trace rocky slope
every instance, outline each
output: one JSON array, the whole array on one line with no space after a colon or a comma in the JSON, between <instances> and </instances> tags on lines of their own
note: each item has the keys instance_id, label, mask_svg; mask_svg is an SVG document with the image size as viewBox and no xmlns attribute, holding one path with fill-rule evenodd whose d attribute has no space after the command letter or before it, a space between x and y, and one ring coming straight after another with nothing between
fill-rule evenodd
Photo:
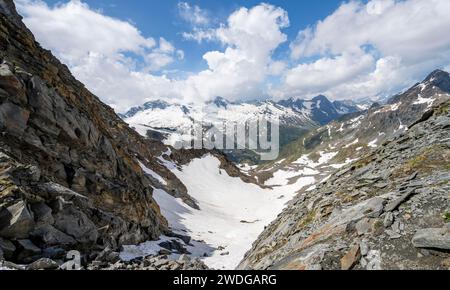
<instances>
[{"instance_id":1,"label":"rocky slope","mask_svg":"<svg viewBox=\"0 0 450 290\"><path fill-rule=\"evenodd\" d=\"M385 141L369 153L363 154L359 160L343 167L313 189L301 191L288 207L260 236L239 266L240 269L439 269L450 269L450 201L448 196L450 177L450 102L444 102L427 108L421 116L412 122L408 129ZM406 101L407 92L392 102ZM434 72L444 77L448 79L448 73ZM432 85L431 89L438 88Z\"/></svg>"},{"instance_id":2,"label":"rocky slope","mask_svg":"<svg viewBox=\"0 0 450 290\"><path fill-rule=\"evenodd\" d=\"M0 126L1 130L0 143L1 184L0 205L0 235L2 243L14 243L14 250L8 251L7 258L19 262L29 262L40 256L51 256L65 249L93 249L108 246L117 247L121 245L155 238L168 230L167 224L152 196L151 183L137 163L136 157L144 160L160 154L166 148L161 144L145 141L116 116L112 109L103 104L77 81L72 76L66 66L62 65L50 52L41 48L16 12L13 1L0 1Z\"/></svg>"}]
</instances>

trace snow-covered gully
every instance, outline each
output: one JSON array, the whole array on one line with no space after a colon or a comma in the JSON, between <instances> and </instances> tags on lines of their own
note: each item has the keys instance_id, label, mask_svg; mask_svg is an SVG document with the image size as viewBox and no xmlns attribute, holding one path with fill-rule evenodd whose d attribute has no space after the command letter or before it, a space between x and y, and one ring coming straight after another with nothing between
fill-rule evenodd
<instances>
[{"instance_id":1,"label":"snow-covered gully","mask_svg":"<svg viewBox=\"0 0 450 290\"><path fill-rule=\"evenodd\" d=\"M273 221L300 188L313 185L315 178L310 176L301 177L293 184L285 185L268 189L264 189L254 184L245 183L239 178L230 177L225 170L220 169L220 161L212 155L207 155L202 158L194 160L180 169L170 164L164 164L186 185L189 194L198 201L201 210L195 210L189 207L180 200L174 198L161 189L155 189L154 196L161 208L163 214L168 220L173 231L193 237L192 246L186 247L193 256L201 258L210 268L219 269L234 269L238 264L267 224ZM155 253L162 249L157 245L169 237L161 237L160 241L154 241L135 246L126 246L121 254L122 258L126 260Z\"/></svg>"}]
</instances>

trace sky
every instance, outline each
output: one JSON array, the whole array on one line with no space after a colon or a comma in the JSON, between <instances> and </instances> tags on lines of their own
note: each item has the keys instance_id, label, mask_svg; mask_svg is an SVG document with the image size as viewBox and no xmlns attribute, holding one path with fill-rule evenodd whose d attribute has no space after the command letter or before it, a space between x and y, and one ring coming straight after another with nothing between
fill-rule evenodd
<instances>
[{"instance_id":1,"label":"sky","mask_svg":"<svg viewBox=\"0 0 450 290\"><path fill-rule=\"evenodd\" d=\"M450 16L450 0L353 0L349 1L279 0L258 1L250 0L198 0L194 1L162 0L141 1L133 0L14 0L25 22L42 46L50 50L95 94L120 113L151 100L163 100L182 103L204 102L220 96L232 101L239 101L263 99L308 98L323 94L332 99L351 99L386 97L395 94L421 80L434 69L450 70Z\"/></svg>"}]
</instances>

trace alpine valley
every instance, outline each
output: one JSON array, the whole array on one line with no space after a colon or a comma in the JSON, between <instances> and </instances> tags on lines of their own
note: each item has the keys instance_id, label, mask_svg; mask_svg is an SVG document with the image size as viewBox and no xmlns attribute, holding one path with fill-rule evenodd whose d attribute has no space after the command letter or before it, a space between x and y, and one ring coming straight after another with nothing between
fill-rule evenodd
<instances>
[{"instance_id":1,"label":"alpine valley","mask_svg":"<svg viewBox=\"0 0 450 290\"><path fill-rule=\"evenodd\" d=\"M74 78L66 65L62 64L50 51L43 49L22 21L12 0L0 0L0 270L67 269L73 253L80 253L80 268L93 270L306 269L450 269L450 74L438 69L409 89L384 101L371 104L346 101L332 101L321 95L309 100L299 97L278 101L230 102L220 97L205 104L186 104L152 101L118 115ZM172 145L194 119L214 124L256 119L262 116L274 116L280 119L281 153L277 160L261 163L253 152L175 149Z\"/></svg>"}]
</instances>

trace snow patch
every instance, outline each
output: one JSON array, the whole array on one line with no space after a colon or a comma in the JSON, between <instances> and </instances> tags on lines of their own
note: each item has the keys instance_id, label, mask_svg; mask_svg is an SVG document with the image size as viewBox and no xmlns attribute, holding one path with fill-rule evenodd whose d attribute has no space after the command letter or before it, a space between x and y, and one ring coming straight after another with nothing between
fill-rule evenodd
<instances>
[{"instance_id":1,"label":"snow patch","mask_svg":"<svg viewBox=\"0 0 450 290\"><path fill-rule=\"evenodd\" d=\"M336 169L340 169L349 164L353 163L353 162L358 160L359 159L355 159L347 158L345 162L340 164L333 164L329 166Z\"/></svg>"},{"instance_id":2,"label":"snow patch","mask_svg":"<svg viewBox=\"0 0 450 290\"><path fill-rule=\"evenodd\" d=\"M426 108L431 108L433 105L435 101L435 99L433 98L423 98L419 93L418 99L412 104L415 105L428 104L428 107Z\"/></svg>"},{"instance_id":3,"label":"snow patch","mask_svg":"<svg viewBox=\"0 0 450 290\"><path fill-rule=\"evenodd\" d=\"M296 177L311 176L319 174L319 172L311 168L306 167L300 170L279 170L274 173L272 178L266 181L264 185L271 186L275 186L288 185L290 181L291 180Z\"/></svg>"},{"instance_id":4,"label":"snow patch","mask_svg":"<svg viewBox=\"0 0 450 290\"><path fill-rule=\"evenodd\" d=\"M353 142L348 144L345 146L344 147L344 148L348 148L352 146L357 144L359 141L358 137L357 139L353 141Z\"/></svg>"},{"instance_id":5,"label":"snow patch","mask_svg":"<svg viewBox=\"0 0 450 290\"><path fill-rule=\"evenodd\" d=\"M165 179L158 174L152 170L146 167L142 162L138 161L138 162L140 166L144 172L152 177L162 184L165 185L167 185L167 183Z\"/></svg>"},{"instance_id":6,"label":"snow patch","mask_svg":"<svg viewBox=\"0 0 450 290\"><path fill-rule=\"evenodd\" d=\"M303 165L304 166L312 168L316 168L324 164L329 162L332 159L339 153L337 152L329 152L327 153L323 151L322 151L320 152L319 153L320 157L318 161L316 162L312 161L309 157L309 155L310 154L301 156L298 160L294 161L293 164Z\"/></svg>"},{"instance_id":7,"label":"snow patch","mask_svg":"<svg viewBox=\"0 0 450 290\"><path fill-rule=\"evenodd\" d=\"M376 139L368 143L368 146L371 148L377 148L378 146L376 143L378 142L378 138L376 138Z\"/></svg>"}]
</instances>

